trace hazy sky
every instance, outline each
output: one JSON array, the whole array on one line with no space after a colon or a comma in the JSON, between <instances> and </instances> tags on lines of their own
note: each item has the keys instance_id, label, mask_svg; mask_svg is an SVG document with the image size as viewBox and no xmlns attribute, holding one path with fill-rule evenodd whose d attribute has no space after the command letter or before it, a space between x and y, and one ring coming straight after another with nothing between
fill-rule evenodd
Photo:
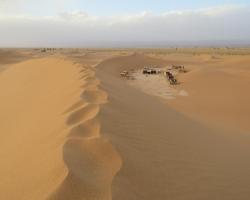
<instances>
[{"instance_id":1,"label":"hazy sky","mask_svg":"<svg viewBox=\"0 0 250 200\"><path fill-rule=\"evenodd\" d=\"M208 1L194 0L190 1L180 0L128 0L124 1L118 0L45 0L0 0L0 46L4 47L23 46L68 46L87 47L122 46L151 45L155 46L160 45L188 43L192 44L213 41L222 41L235 43L239 42L242 43L250 41L250 0L212 0Z\"/></svg>"}]
</instances>

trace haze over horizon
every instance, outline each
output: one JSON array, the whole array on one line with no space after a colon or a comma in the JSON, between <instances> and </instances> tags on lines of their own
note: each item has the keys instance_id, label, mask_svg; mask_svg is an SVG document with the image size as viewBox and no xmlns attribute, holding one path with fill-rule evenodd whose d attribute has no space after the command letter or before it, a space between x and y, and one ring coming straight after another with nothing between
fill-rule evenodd
<instances>
[{"instance_id":1,"label":"haze over horizon","mask_svg":"<svg viewBox=\"0 0 250 200\"><path fill-rule=\"evenodd\" d=\"M144 1L140 0L117 1L113 0L104 1L98 0L93 1L87 0L73 0L75 1L63 0L40 1L34 0L0 0L0 47L44 47L48 46L61 47L152 47L185 46L250 46L250 4L250 0L212 1L199 1L195 0L189 1L179 0L175 1L153 0Z\"/></svg>"}]
</instances>

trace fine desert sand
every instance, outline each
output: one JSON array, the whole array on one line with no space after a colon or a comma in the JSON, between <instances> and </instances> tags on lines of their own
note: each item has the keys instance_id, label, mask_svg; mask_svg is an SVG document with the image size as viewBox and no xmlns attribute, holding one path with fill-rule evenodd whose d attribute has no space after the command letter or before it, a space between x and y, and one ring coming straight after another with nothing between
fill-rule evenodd
<instances>
[{"instance_id":1,"label":"fine desert sand","mask_svg":"<svg viewBox=\"0 0 250 200\"><path fill-rule=\"evenodd\" d=\"M0 181L0 199L40 200L44 199L55 200L127 200L209 200L213 199L226 200L248 200L250 196L250 162L249 158L250 148L250 50L238 48L197 48L177 49L172 49L0 49ZM188 72L176 74L178 85L170 85L163 75L144 76L139 73L146 65L165 70L173 65L184 65ZM119 74L125 70L132 74L134 79L123 78Z\"/></svg>"}]
</instances>

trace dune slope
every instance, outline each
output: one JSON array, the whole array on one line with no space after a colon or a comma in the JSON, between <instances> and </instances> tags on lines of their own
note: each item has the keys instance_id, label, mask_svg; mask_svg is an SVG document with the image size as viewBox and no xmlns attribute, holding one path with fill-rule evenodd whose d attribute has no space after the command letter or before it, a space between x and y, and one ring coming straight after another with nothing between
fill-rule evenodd
<instances>
[{"instance_id":1,"label":"dune slope","mask_svg":"<svg viewBox=\"0 0 250 200\"><path fill-rule=\"evenodd\" d=\"M64 109L79 95L76 89L81 84L77 79L78 73L77 68L72 65L71 62L63 61L59 59L48 58L46 59L32 60L11 66L0 75L0 96L1 100L0 109L1 132L0 149L1 160L0 163L0 175L1 179L0 186L0 199L45 199L48 194L53 191L66 175L67 171L63 164L61 149L67 130L64 122L66 117L62 114Z\"/></svg>"},{"instance_id":2,"label":"dune slope","mask_svg":"<svg viewBox=\"0 0 250 200\"><path fill-rule=\"evenodd\" d=\"M249 136L235 133L223 132L212 127L207 127L192 120L180 114L162 103L158 98L147 95L128 85L122 80L116 76L117 70L123 68L124 64L122 60L130 60L130 63L136 65L139 59L145 59L141 57L130 56L126 58L118 58L101 63L98 67L98 76L102 82L102 85L109 96L109 102L101 110L100 115L100 119L102 123L102 131L111 141L121 155L123 163L122 167L113 181L113 199L122 200L154 199L159 200L166 199L177 200L185 200L190 199L194 200L229 199L248 199L250 195L249 189L249 171L250 163L248 157L250 151L249 144ZM106 65L114 61L115 65ZM163 62L158 60L155 64ZM231 137L226 137L227 133Z\"/></svg>"},{"instance_id":3,"label":"dune slope","mask_svg":"<svg viewBox=\"0 0 250 200\"><path fill-rule=\"evenodd\" d=\"M249 185L250 169L249 155L250 151L250 135L237 130L222 129L214 125L201 123L193 118L193 114L208 120L207 116L212 116L216 113L227 122L238 120L236 126L241 126L248 130L248 97L241 99L243 92L237 88L249 89L249 66L241 58L227 62L220 58L218 62L210 59L210 56L198 57L202 60L193 62L188 56L191 72L179 77L184 82L183 86L190 94L185 103L179 98L168 105L157 97L148 95L131 86L118 76L122 70L138 69L148 65L163 66L172 64L178 57L163 60L136 53L118 57L105 53L100 55L92 54L73 56L53 56L30 60L9 66L0 75L0 199L10 200L14 199L27 200L33 199L66 200L72 199L77 200L161 200L165 199L178 200L209 200L213 199L226 200L248 200L250 195ZM203 63L208 64L197 70L196 65ZM229 66L216 68L218 63ZM230 100L224 103L225 96ZM242 64L241 69L234 66ZM194 104L201 109L195 110ZM215 99L210 94L217 94ZM224 81L218 86L223 77ZM203 102L207 102L205 109ZM216 109L217 104L222 107ZM198 112L203 109L204 113Z\"/></svg>"},{"instance_id":4,"label":"dune slope","mask_svg":"<svg viewBox=\"0 0 250 200\"><path fill-rule=\"evenodd\" d=\"M0 143L0 178L0 199L10 200L15 199L25 200L36 199L111 199L111 183L113 177L120 167L120 158L108 140L101 137L100 130L100 124L97 118L100 109L100 105L106 103L107 99L106 93L98 88L99 81L94 76L93 70L87 67L76 65L62 57L47 57L47 58L31 60L13 65L0 74L0 97L1 101L0 108L0 132L1 136Z\"/></svg>"},{"instance_id":5,"label":"dune slope","mask_svg":"<svg viewBox=\"0 0 250 200\"><path fill-rule=\"evenodd\" d=\"M249 56L233 56L229 57L224 57L219 60L219 62L209 66L208 63L204 62L201 67L197 66L190 72L181 76L180 80L183 84L180 86L189 92L189 96L185 98L178 98L174 101L167 102L172 106L179 111L190 117L202 122L213 124L224 128L237 130L243 132L250 132L250 127L249 123L250 117L249 112L250 114L250 94L247 92L250 87L250 60Z\"/></svg>"}]
</instances>

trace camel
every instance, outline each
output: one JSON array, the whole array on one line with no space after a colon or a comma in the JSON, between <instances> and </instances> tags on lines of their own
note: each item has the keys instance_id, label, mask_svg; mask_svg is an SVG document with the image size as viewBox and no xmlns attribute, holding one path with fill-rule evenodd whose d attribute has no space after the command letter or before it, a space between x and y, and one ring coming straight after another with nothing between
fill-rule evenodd
<instances>
[{"instance_id":1,"label":"camel","mask_svg":"<svg viewBox=\"0 0 250 200\"><path fill-rule=\"evenodd\" d=\"M128 77L129 75L128 71L124 71L120 73L120 76L123 77Z\"/></svg>"},{"instance_id":2,"label":"camel","mask_svg":"<svg viewBox=\"0 0 250 200\"><path fill-rule=\"evenodd\" d=\"M167 77L171 85L177 84L177 81L174 77L172 73L167 71L166 74Z\"/></svg>"}]
</instances>

